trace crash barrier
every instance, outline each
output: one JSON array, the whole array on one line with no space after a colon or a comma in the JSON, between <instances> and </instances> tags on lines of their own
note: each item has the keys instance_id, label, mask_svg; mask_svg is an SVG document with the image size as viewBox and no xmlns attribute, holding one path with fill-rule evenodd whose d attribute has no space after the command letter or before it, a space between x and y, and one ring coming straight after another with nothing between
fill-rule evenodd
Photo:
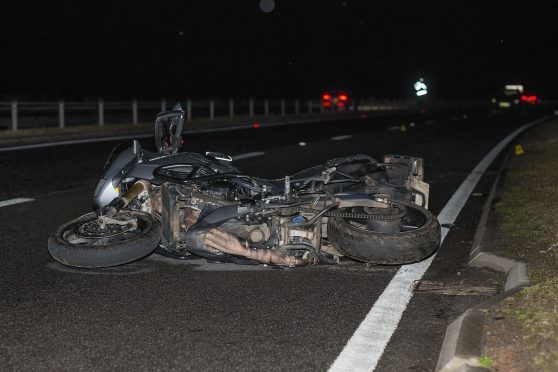
<instances>
[{"instance_id":1,"label":"crash barrier","mask_svg":"<svg viewBox=\"0 0 558 372\"><path fill-rule=\"evenodd\" d=\"M169 100L163 99L156 101L107 101L100 99L96 101L46 101L42 102L20 101L0 102L0 129L17 130L22 128L58 126L60 128L78 124L85 125L97 124L101 127L107 123L130 123L136 125L141 122L150 122L156 114L171 108L176 102L180 102L186 113L187 121L204 118L210 120L227 117L232 118L242 116L272 116L292 114L315 113L325 112L321 101L303 100L210 100L199 101L195 100ZM347 109L354 109L353 106Z\"/></svg>"},{"instance_id":2,"label":"crash barrier","mask_svg":"<svg viewBox=\"0 0 558 372\"><path fill-rule=\"evenodd\" d=\"M171 108L177 102L181 103L188 121L203 119L210 121L218 119L263 116L275 116L331 113L331 108L325 108L320 100L258 100L254 99L234 100L171 100L163 99L156 101L107 101L100 99L96 101L7 101L0 102L0 130L16 130L26 128L57 127L62 128L75 125L99 125L125 123L136 125L143 122L151 122L156 114ZM442 100L427 102L422 102L415 100L394 100L362 99L351 103L344 111L401 111L427 108L431 110L456 109L470 109L483 105L485 102L446 101Z\"/></svg>"}]
</instances>

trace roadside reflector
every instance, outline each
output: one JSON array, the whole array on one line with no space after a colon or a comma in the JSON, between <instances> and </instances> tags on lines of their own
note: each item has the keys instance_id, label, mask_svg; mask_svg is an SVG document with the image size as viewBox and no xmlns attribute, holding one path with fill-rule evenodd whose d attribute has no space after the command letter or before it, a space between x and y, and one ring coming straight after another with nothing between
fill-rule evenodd
<instances>
[{"instance_id":1,"label":"roadside reflector","mask_svg":"<svg viewBox=\"0 0 558 372\"><path fill-rule=\"evenodd\" d=\"M515 155L523 155L525 152L523 148L520 144L516 144L518 145L515 145Z\"/></svg>"},{"instance_id":2,"label":"roadside reflector","mask_svg":"<svg viewBox=\"0 0 558 372\"><path fill-rule=\"evenodd\" d=\"M400 131L403 132L407 131L407 129L406 125L401 125L400 127Z\"/></svg>"},{"instance_id":3,"label":"roadside reflector","mask_svg":"<svg viewBox=\"0 0 558 372\"><path fill-rule=\"evenodd\" d=\"M255 121L252 125L253 130L254 129L257 129L261 127L260 123L256 122Z\"/></svg>"}]
</instances>

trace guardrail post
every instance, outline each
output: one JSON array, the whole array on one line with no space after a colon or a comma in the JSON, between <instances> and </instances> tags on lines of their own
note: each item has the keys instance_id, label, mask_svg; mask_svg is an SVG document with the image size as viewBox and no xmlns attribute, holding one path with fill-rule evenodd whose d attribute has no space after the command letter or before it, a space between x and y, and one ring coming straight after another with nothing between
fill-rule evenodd
<instances>
[{"instance_id":1,"label":"guardrail post","mask_svg":"<svg viewBox=\"0 0 558 372\"><path fill-rule=\"evenodd\" d=\"M308 113L312 113L312 102L309 98L308 103Z\"/></svg>"},{"instance_id":2,"label":"guardrail post","mask_svg":"<svg viewBox=\"0 0 558 372\"><path fill-rule=\"evenodd\" d=\"M191 100L187 100L186 105L186 118L188 122L192 121L192 102Z\"/></svg>"},{"instance_id":3,"label":"guardrail post","mask_svg":"<svg viewBox=\"0 0 558 372\"><path fill-rule=\"evenodd\" d=\"M300 103L298 99L296 99L294 104L295 108L295 114L298 115L300 113L300 109L299 105Z\"/></svg>"},{"instance_id":4,"label":"guardrail post","mask_svg":"<svg viewBox=\"0 0 558 372\"><path fill-rule=\"evenodd\" d=\"M18 102L15 100L11 102L11 128L13 131L17 131L18 129Z\"/></svg>"},{"instance_id":5,"label":"guardrail post","mask_svg":"<svg viewBox=\"0 0 558 372\"><path fill-rule=\"evenodd\" d=\"M167 104L166 103L166 99L162 98L161 101L161 112L166 111Z\"/></svg>"},{"instance_id":6,"label":"guardrail post","mask_svg":"<svg viewBox=\"0 0 558 372\"><path fill-rule=\"evenodd\" d=\"M104 101L101 99L99 99L98 104L98 116L99 126L104 126Z\"/></svg>"},{"instance_id":7,"label":"guardrail post","mask_svg":"<svg viewBox=\"0 0 558 372\"><path fill-rule=\"evenodd\" d=\"M285 100L281 100L280 103L281 110L281 114L283 117L286 113L286 107Z\"/></svg>"},{"instance_id":8,"label":"guardrail post","mask_svg":"<svg viewBox=\"0 0 558 372\"><path fill-rule=\"evenodd\" d=\"M209 116L210 120L214 120L215 116L215 103L214 101L210 101L209 106Z\"/></svg>"},{"instance_id":9,"label":"guardrail post","mask_svg":"<svg viewBox=\"0 0 558 372\"><path fill-rule=\"evenodd\" d=\"M135 98L132 102L132 119L133 125L137 125L138 123L138 103L136 99Z\"/></svg>"},{"instance_id":10,"label":"guardrail post","mask_svg":"<svg viewBox=\"0 0 558 372\"><path fill-rule=\"evenodd\" d=\"M59 128L65 128L65 106L64 101L59 101L58 106L59 125Z\"/></svg>"},{"instance_id":11,"label":"guardrail post","mask_svg":"<svg viewBox=\"0 0 558 372\"><path fill-rule=\"evenodd\" d=\"M249 101L249 116L254 116L254 101L255 100L251 99Z\"/></svg>"},{"instance_id":12,"label":"guardrail post","mask_svg":"<svg viewBox=\"0 0 558 372\"><path fill-rule=\"evenodd\" d=\"M234 117L234 100L231 99L229 102L229 115L230 117Z\"/></svg>"},{"instance_id":13,"label":"guardrail post","mask_svg":"<svg viewBox=\"0 0 558 372\"><path fill-rule=\"evenodd\" d=\"M269 116L269 100L266 99L264 102L264 112L265 116Z\"/></svg>"}]
</instances>

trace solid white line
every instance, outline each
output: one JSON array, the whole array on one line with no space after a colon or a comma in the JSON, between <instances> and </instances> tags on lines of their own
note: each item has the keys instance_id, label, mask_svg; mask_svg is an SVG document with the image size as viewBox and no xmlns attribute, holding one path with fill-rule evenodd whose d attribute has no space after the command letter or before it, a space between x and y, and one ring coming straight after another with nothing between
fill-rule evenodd
<instances>
[{"instance_id":1,"label":"solid white line","mask_svg":"<svg viewBox=\"0 0 558 372\"><path fill-rule=\"evenodd\" d=\"M17 198L8 200L2 201L0 201L0 207L4 207L17 204L34 201L34 199L26 198Z\"/></svg>"},{"instance_id":2,"label":"solid white line","mask_svg":"<svg viewBox=\"0 0 558 372\"><path fill-rule=\"evenodd\" d=\"M240 160L255 157L260 156L265 154L265 152L249 152L251 153L246 153L232 156L230 157L234 160Z\"/></svg>"},{"instance_id":3,"label":"solid white line","mask_svg":"<svg viewBox=\"0 0 558 372\"><path fill-rule=\"evenodd\" d=\"M119 136L94 138L70 140L52 142L36 144L5 147L0 147L0 152L40 148L87 143L104 142L131 139L148 138L154 136L151 132L150 134L125 135ZM348 120L365 119L360 115L346 115L348 116L325 117L310 118L288 121L282 121L267 123L260 123L261 127L269 127L310 123L340 121ZM183 130L185 135L190 134L207 133L220 132L234 130L243 130L252 128L253 122L248 123L231 125L225 125L214 128L188 129Z\"/></svg>"},{"instance_id":4,"label":"solid white line","mask_svg":"<svg viewBox=\"0 0 558 372\"><path fill-rule=\"evenodd\" d=\"M36 144L15 146L7 147L0 148L0 152L29 149L43 148L66 145L82 144L87 143L104 142L120 140L129 139L144 138L148 138L153 136L153 134L139 134L137 135L133 135L117 136L109 137L93 138L85 139L69 140L52 142Z\"/></svg>"},{"instance_id":5,"label":"solid white line","mask_svg":"<svg viewBox=\"0 0 558 372\"><path fill-rule=\"evenodd\" d=\"M331 140L337 141L342 140L348 139L352 138L352 135L341 135L332 137L331 136Z\"/></svg>"},{"instance_id":6,"label":"solid white line","mask_svg":"<svg viewBox=\"0 0 558 372\"><path fill-rule=\"evenodd\" d=\"M413 284L420 280L432 262L436 254L425 260L416 264L406 265L401 267L380 296L328 371L373 371L376 367L404 312L413 294ZM491 163L504 148L518 135L532 126L539 123L547 117L544 117L521 127L507 136L486 155L459 187L437 217L441 224L454 223L458 215L483 174ZM441 243L445 240L449 229L442 227L441 236Z\"/></svg>"}]
</instances>

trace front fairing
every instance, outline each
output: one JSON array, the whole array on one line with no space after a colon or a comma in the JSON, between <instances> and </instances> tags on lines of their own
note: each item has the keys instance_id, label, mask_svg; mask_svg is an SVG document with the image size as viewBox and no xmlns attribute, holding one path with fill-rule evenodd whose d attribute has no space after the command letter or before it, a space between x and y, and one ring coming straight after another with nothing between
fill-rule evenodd
<instances>
[{"instance_id":1,"label":"front fairing","mask_svg":"<svg viewBox=\"0 0 558 372\"><path fill-rule=\"evenodd\" d=\"M114 149L106 163L101 176L97 184L93 197L93 206L94 210L98 210L109 204L113 199L120 196L121 188L120 186L124 180L145 179L157 185L165 181L158 180L154 174L154 171L162 167L171 167L174 169L180 169L184 172L195 167L205 167L216 173L240 173L237 168L227 162L219 161L210 157L195 153L182 153L168 154L154 153L144 150L140 150L138 154L134 153L134 147L126 147L121 144Z\"/></svg>"},{"instance_id":2,"label":"front fairing","mask_svg":"<svg viewBox=\"0 0 558 372\"><path fill-rule=\"evenodd\" d=\"M120 191L119 187L123 176L127 168L133 167L135 161L137 161L137 157L133 152L133 147L128 147L124 144L120 144L114 148L104 167L100 178L96 185L93 197L93 209L96 211L101 209L110 203L111 201L120 196Z\"/></svg>"}]
</instances>

